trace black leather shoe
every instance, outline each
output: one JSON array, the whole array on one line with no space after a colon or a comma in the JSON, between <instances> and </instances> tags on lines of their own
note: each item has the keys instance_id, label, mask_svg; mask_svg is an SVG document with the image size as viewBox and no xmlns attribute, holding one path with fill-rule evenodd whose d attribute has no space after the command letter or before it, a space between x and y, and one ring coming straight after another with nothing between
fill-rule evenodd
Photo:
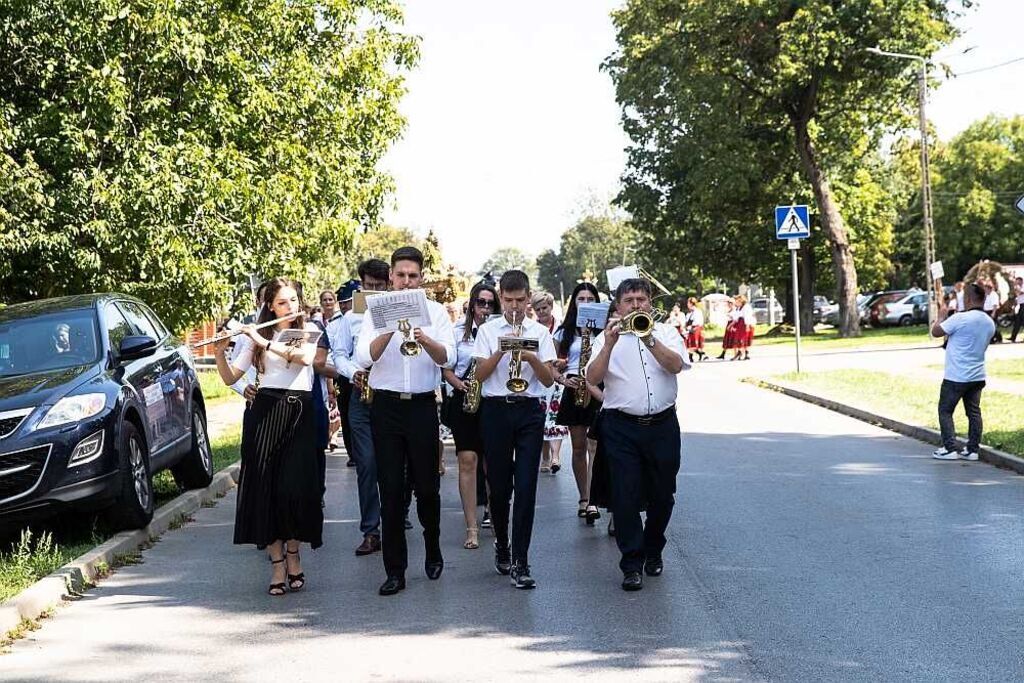
<instances>
[{"instance_id":1,"label":"black leather shoe","mask_svg":"<svg viewBox=\"0 0 1024 683\"><path fill-rule=\"evenodd\" d=\"M530 574L530 569L529 565L522 561L517 561L512 564L510 571L510 576L514 587L518 589L532 589L536 587L536 582Z\"/></svg>"},{"instance_id":2,"label":"black leather shoe","mask_svg":"<svg viewBox=\"0 0 1024 683\"><path fill-rule=\"evenodd\" d=\"M503 548L498 545L497 541L495 541L495 568L498 573L502 575L509 575L511 568L511 558L510 549L507 547Z\"/></svg>"},{"instance_id":3,"label":"black leather shoe","mask_svg":"<svg viewBox=\"0 0 1024 683\"><path fill-rule=\"evenodd\" d=\"M641 573L638 571L634 571L625 573L621 586L624 591L637 591L643 589L643 579Z\"/></svg>"},{"instance_id":4,"label":"black leather shoe","mask_svg":"<svg viewBox=\"0 0 1024 683\"><path fill-rule=\"evenodd\" d=\"M649 576L654 577L659 576L662 574L664 566L662 558L650 558L645 561L644 568L644 572Z\"/></svg>"},{"instance_id":5,"label":"black leather shoe","mask_svg":"<svg viewBox=\"0 0 1024 683\"><path fill-rule=\"evenodd\" d=\"M379 594L382 596L387 596L396 594L405 589L406 585L404 576L389 576L379 589Z\"/></svg>"},{"instance_id":6,"label":"black leather shoe","mask_svg":"<svg viewBox=\"0 0 1024 683\"><path fill-rule=\"evenodd\" d=\"M443 560L437 560L439 561L425 563L425 572L428 579L435 580L439 579L442 573L444 566Z\"/></svg>"},{"instance_id":7,"label":"black leather shoe","mask_svg":"<svg viewBox=\"0 0 1024 683\"><path fill-rule=\"evenodd\" d=\"M364 538L361 544L355 550L355 556L365 556L377 552L381 550L381 545L380 536L373 534L367 534Z\"/></svg>"},{"instance_id":8,"label":"black leather shoe","mask_svg":"<svg viewBox=\"0 0 1024 683\"><path fill-rule=\"evenodd\" d=\"M409 530L413 529L413 525L411 521L409 519L407 515L404 520L404 528L405 530Z\"/></svg>"}]
</instances>

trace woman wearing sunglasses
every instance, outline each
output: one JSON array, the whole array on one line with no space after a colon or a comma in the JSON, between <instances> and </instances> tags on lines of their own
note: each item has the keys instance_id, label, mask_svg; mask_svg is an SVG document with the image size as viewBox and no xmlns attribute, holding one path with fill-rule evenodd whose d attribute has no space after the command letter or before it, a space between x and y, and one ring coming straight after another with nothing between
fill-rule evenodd
<instances>
[{"instance_id":1,"label":"woman wearing sunglasses","mask_svg":"<svg viewBox=\"0 0 1024 683\"><path fill-rule=\"evenodd\" d=\"M472 354L478 327L485 322L490 315L497 313L498 299L494 286L481 282L472 288L464 319L455 325L456 354L453 363L442 371L443 377L451 389L447 391L442 411L443 421L451 430L454 438L459 468L459 488L467 529L467 535L463 547L467 549L479 549L479 529L477 521L478 498L484 498L487 490L479 486L482 478L478 476L483 450L478 413L468 413L463 409L467 390L466 381L473 358Z\"/></svg>"}]
</instances>

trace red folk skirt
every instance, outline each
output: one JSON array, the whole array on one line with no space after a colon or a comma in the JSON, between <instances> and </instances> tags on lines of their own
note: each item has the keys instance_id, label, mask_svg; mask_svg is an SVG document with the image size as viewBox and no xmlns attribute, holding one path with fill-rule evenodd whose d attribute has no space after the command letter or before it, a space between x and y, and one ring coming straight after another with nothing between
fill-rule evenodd
<instances>
[{"instance_id":1,"label":"red folk skirt","mask_svg":"<svg viewBox=\"0 0 1024 683\"><path fill-rule=\"evenodd\" d=\"M688 349L702 349L704 345L703 326L695 326L690 328L690 330L685 340L687 350Z\"/></svg>"},{"instance_id":2,"label":"red folk skirt","mask_svg":"<svg viewBox=\"0 0 1024 683\"><path fill-rule=\"evenodd\" d=\"M732 345L727 348L745 347L747 345L748 329L744 320L741 318L733 322L733 334Z\"/></svg>"},{"instance_id":3,"label":"red folk skirt","mask_svg":"<svg viewBox=\"0 0 1024 683\"><path fill-rule=\"evenodd\" d=\"M752 345L754 338L755 326L752 325L747 328L746 345L748 347Z\"/></svg>"}]
</instances>

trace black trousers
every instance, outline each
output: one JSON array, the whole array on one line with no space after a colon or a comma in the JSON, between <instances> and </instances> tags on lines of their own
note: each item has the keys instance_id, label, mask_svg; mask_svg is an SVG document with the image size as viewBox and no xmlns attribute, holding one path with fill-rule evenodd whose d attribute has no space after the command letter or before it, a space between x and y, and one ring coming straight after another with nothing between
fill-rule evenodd
<instances>
[{"instance_id":1,"label":"black trousers","mask_svg":"<svg viewBox=\"0 0 1024 683\"><path fill-rule=\"evenodd\" d=\"M340 376L334 380L337 388L337 404L341 420L342 439L347 453L351 455L351 430L349 416L349 406L352 396L353 389L350 380L342 376Z\"/></svg>"},{"instance_id":2,"label":"black trousers","mask_svg":"<svg viewBox=\"0 0 1024 683\"><path fill-rule=\"evenodd\" d=\"M1013 320L1014 319L1011 337L1011 342L1016 342L1017 335L1021 328L1024 327L1024 304L1019 304Z\"/></svg>"},{"instance_id":3,"label":"black trousers","mask_svg":"<svg viewBox=\"0 0 1024 683\"><path fill-rule=\"evenodd\" d=\"M489 488L492 525L499 547L508 547L511 541L511 559L527 562L534 518L539 467L542 447L545 415L539 400L526 400L510 403L498 398L484 398L480 407L481 429L484 442L484 456L486 460L486 477ZM514 501L512 507L511 539L509 532L510 499Z\"/></svg>"},{"instance_id":4,"label":"black trousers","mask_svg":"<svg viewBox=\"0 0 1024 683\"><path fill-rule=\"evenodd\" d=\"M439 477L437 461L439 426L433 395L407 400L375 392L371 413L371 420L381 505L382 555L387 576L403 576L408 565L408 553L404 526L408 477L416 496L418 517L422 527L427 562L442 560L439 537L440 512Z\"/></svg>"},{"instance_id":5,"label":"black trousers","mask_svg":"<svg viewBox=\"0 0 1024 683\"><path fill-rule=\"evenodd\" d=\"M601 430L601 437L608 460L611 481L612 507L616 529L616 540L621 554L620 567L623 572L642 571L645 558L660 558L666 542L665 533L673 511L677 476L680 466L681 438L678 420L675 414L657 423L645 425L632 421L616 410L605 410ZM646 526L641 521L641 508L646 500L647 513Z\"/></svg>"}]
</instances>

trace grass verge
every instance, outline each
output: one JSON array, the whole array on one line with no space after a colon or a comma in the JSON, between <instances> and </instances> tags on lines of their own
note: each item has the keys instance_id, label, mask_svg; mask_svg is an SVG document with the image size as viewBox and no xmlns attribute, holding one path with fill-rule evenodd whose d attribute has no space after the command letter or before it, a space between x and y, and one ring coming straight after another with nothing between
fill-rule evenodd
<instances>
[{"instance_id":1,"label":"grass verge","mask_svg":"<svg viewBox=\"0 0 1024 683\"><path fill-rule=\"evenodd\" d=\"M880 328L862 328L860 337L846 338L838 337L838 329L828 326L818 326L814 335L802 334L801 339L802 349L820 351L833 349L840 350L881 347L896 345L936 345L940 343L929 336L924 326ZM766 325L758 325L755 331L754 350L758 347L782 347L795 345L795 335L789 332L770 337L763 336L771 329ZM721 334L707 339L707 352L717 354L721 349Z\"/></svg>"},{"instance_id":2,"label":"grass verge","mask_svg":"<svg viewBox=\"0 0 1024 683\"><path fill-rule=\"evenodd\" d=\"M767 378L794 388L902 422L938 429L937 406L940 384L936 382L903 377L883 372L862 370L837 370L817 373L790 373ZM983 443L1016 455L1024 456L1024 425L1019 418L1024 408L1024 397L1006 393L986 390L982 395L982 411L984 423ZM967 421L961 406L954 415L958 435L966 436Z\"/></svg>"},{"instance_id":3,"label":"grass verge","mask_svg":"<svg viewBox=\"0 0 1024 683\"><path fill-rule=\"evenodd\" d=\"M216 371L204 370L196 370L204 400L208 404L238 396L230 387L225 385Z\"/></svg>"},{"instance_id":4,"label":"grass verge","mask_svg":"<svg viewBox=\"0 0 1024 683\"><path fill-rule=\"evenodd\" d=\"M98 516L72 513L9 531L6 536L0 536L0 602L13 596L70 561L110 538L116 532L104 524ZM240 436L236 433L217 438L212 443L214 470L218 471L236 461L239 456ZM157 506L162 505L181 493L169 471L163 471L154 478L154 490Z\"/></svg>"}]
</instances>

